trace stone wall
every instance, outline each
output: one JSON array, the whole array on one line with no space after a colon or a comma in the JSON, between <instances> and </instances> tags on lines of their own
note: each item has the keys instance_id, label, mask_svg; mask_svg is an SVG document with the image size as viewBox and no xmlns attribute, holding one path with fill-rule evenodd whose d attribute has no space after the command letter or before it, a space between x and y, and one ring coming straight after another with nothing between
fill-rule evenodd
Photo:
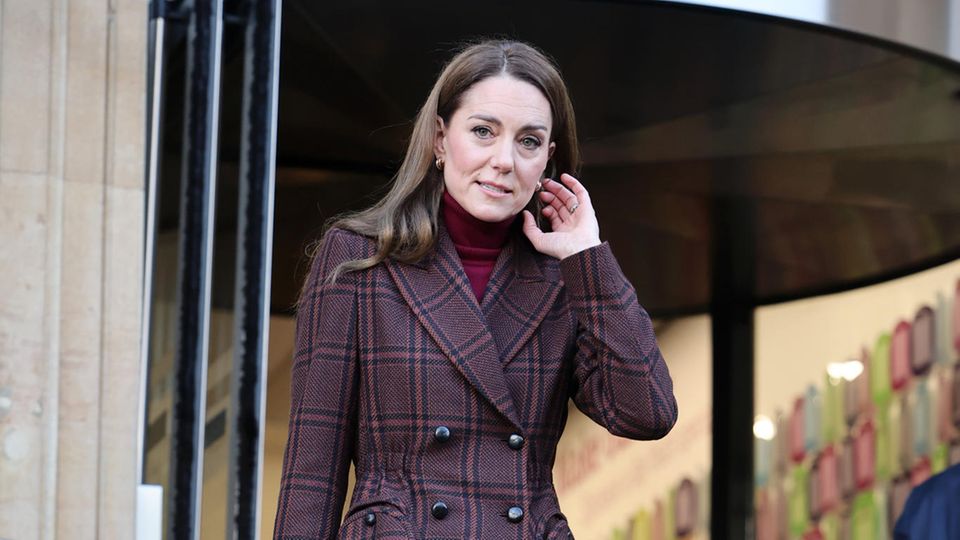
<instances>
[{"instance_id":1,"label":"stone wall","mask_svg":"<svg viewBox=\"0 0 960 540\"><path fill-rule=\"evenodd\" d=\"M0 4L0 536L3 540L134 538L139 372L139 337L143 240L147 2L142 0L3 0Z\"/></svg>"}]
</instances>

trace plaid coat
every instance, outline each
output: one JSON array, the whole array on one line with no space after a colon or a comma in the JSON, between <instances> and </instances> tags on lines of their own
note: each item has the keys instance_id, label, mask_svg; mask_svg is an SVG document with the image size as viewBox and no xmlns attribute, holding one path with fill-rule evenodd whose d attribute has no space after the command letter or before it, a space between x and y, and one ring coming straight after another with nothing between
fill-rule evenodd
<instances>
[{"instance_id":1,"label":"plaid coat","mask_svg":"<svg viewBox=\"0 0 960 540\"><path fill-rule=\"evenodd\" d=\"M571 538L551 481L555 450L566 421L568 399L614 435L638 439L659 439L672 428L678 415L669 372L658 348L650 321L606 243L559 261L534 251L526 239L514 239L502 250L481 303L474 296L451 239L441 225L437 249L416 266L389 261L367 270L342 274L333 285L324 280L337 263L373 254L374 242L349 231L331 229L315 259L297 317L297 335L292 380L291 419L275 525L275 539L512 539ZM356 466L356 485L345 518L340 524L351 458Z\"/></svg>"}]
</instances>

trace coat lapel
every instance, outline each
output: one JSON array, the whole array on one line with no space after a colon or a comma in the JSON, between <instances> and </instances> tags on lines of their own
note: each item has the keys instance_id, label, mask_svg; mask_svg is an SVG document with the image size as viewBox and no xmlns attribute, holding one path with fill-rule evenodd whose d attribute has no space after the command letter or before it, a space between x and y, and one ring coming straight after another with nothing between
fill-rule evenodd
<instances>
[{"instance_id":1,"label":"coat lapel","mask_svg":"<svg viewBox=\"0 0 960 540\"><path fill-rule=\"evenodd\" d=\"M483 313L475 298L452 242L444 228L440 226L437 250L420 265L411 265L388 260L386 265L402 296L413 312L444 353L467 380L499 411L518 428L522 428L504 374L496 342L488 327ZM505 252L496 266L502 267Z\"/></svg>"},{"instance_id":2,"label":"coat lapel","mask_svg":"<svg viewBox=\"0 0 960 540\"><path fill-rule=\"evenodd\" d=\"M561 289L560 283L545 276L533 253L521 247L516 239L505 248L492 274L483 299L482 309L496 343L501 362L505 366L513 359L524 344L529 340L553 305Z\"/></svg>"}]
</instances>

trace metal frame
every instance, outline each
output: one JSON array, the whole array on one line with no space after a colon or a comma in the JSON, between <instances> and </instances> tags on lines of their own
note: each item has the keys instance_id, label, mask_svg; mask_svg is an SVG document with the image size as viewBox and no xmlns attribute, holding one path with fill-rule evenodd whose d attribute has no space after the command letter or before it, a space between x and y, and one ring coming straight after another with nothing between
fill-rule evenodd
<instances>
[{"instance_id":1,"label":"metal frame","mask_svg":"<svg viewBox=\"0 0 960 540\"><path fill-rule=\"evenodd\" d=\"M180 220L177 306L178 311L174 368L173 419L171 434L171 464L167 511L167 538L199 539L206 402L206 389L211 276L219 114L223 0L194 0L191 5L187 42L187 67Z\"/></svg>"},{"instance_id":2,"label":"metal frame","mask_svg":"<svg viewBox=\"0 0 960 540\"><path fill-rule=\"evenodd\" d=\"M232 371L230 412L231 418L228 488L227 538L257 539L260 526L260 480L262 476L266 397L265 389L268 367L267 350L268 346L277 122L277 102L279 90L279 51L281 0L255 0L247 3L244 67L239 191L238 236L236 268L234 351L234 366Z\"/></svg>"},{"instance_id":3,"label":"metal frame","mask_svg":"<svg viewBox=\"0 0 960 540\"><path fill-rule=\"evenodd\" d=\"M147 74L147 157L145 167L146 184L144 238L144 250L141 316L139 415L137 430L137 460L136 485L142 484L146 449L144 442L147 423L147 391L149 379L149 355L151 340L152 304L154 280L154 262L156 250L157 198L160 163L159 153L162 116L162 91L164 84L164 46L166 31L166 15L164 0L152 0L150 7L150 17L148 33L148 50L149 66Z\"/></svg>"},{"instance_id":4,"label":"metal frame","mask_svg":"<svg viewBox=\"0 0 960 540\"><path fill-rule=\"evenodd\" d=\"M224 14L224 0L152 1L150 8L150 67L148 72L147 181L141 358L142 365L140 399L142 416L138 428L138 484L143 482L151 318L160 160L166 23L172 19L188 23L179 246L177 277L177 326L174 368L169 490L166 494L167 538L199 539L206 410L206 389L219 118L222 41L224 20L246 24L246 32L237 261L235 352L231 402L229 505L227 531L230 538L256 538L260 527L260 482L262 466L273 220L279 53L280 0L247 0L240 5L243 15Z\"/></svg>"},{"instance_id":5,"label":"metal frame","mask_svg":"<svg viewBox=\"0 0 960 540\"><path fill-rule=\"evenodd\" d=\"M750 200L735 198L718 198L712 206L711 281L713 295L711 303L712 383L712 449L710 531L713 540L754 538L754 441L752 430L754 411L754 326L755 302L753 295L755 276L755 208Z\"/></svg>"}]
</instances>

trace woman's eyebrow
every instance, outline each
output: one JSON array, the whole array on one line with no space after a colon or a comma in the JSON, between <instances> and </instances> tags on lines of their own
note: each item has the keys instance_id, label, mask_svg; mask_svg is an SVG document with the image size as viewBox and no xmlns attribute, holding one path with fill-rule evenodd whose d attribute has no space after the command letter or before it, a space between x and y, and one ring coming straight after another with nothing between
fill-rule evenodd
<instances>
[{"instance_id":1,"label":"woman's eyebrow","mask_svg":"<svg viewBox=\"0 0 960 540\"><path fill-rule=\"evenodd\" d=\"M522 127L520 131L536 131L540 130L541 131L547 132L550 130L546 126L538 124L529 124Z\"/></svg>"},{"instance_id":2,"label":"woman's eyebrow","mask_svg":"<svg viewBox=\"0 0 960 540\"><path fill-rule=\"evenodd\" d=\"M468 117L468 119L478 119L495 125L499 127L503 124L495 117L482 114L475 114ZM545 125L537 124L528 124L523 126L520 131L537 131L535 130L550 131Z\"/></svg>"},{"instance_id":3,"label":"woman's eyebrow","mask_svg":"<svg viewBox=\"0 0 960 540\"><path fill-rule=\"evenodd\" d=\"M497 126L502 126L502 123L495 117L482 114L474 114L467 118L470 119L478 119L483 121L489 123L493 124Z\"/></svg>"}]
</instances>

